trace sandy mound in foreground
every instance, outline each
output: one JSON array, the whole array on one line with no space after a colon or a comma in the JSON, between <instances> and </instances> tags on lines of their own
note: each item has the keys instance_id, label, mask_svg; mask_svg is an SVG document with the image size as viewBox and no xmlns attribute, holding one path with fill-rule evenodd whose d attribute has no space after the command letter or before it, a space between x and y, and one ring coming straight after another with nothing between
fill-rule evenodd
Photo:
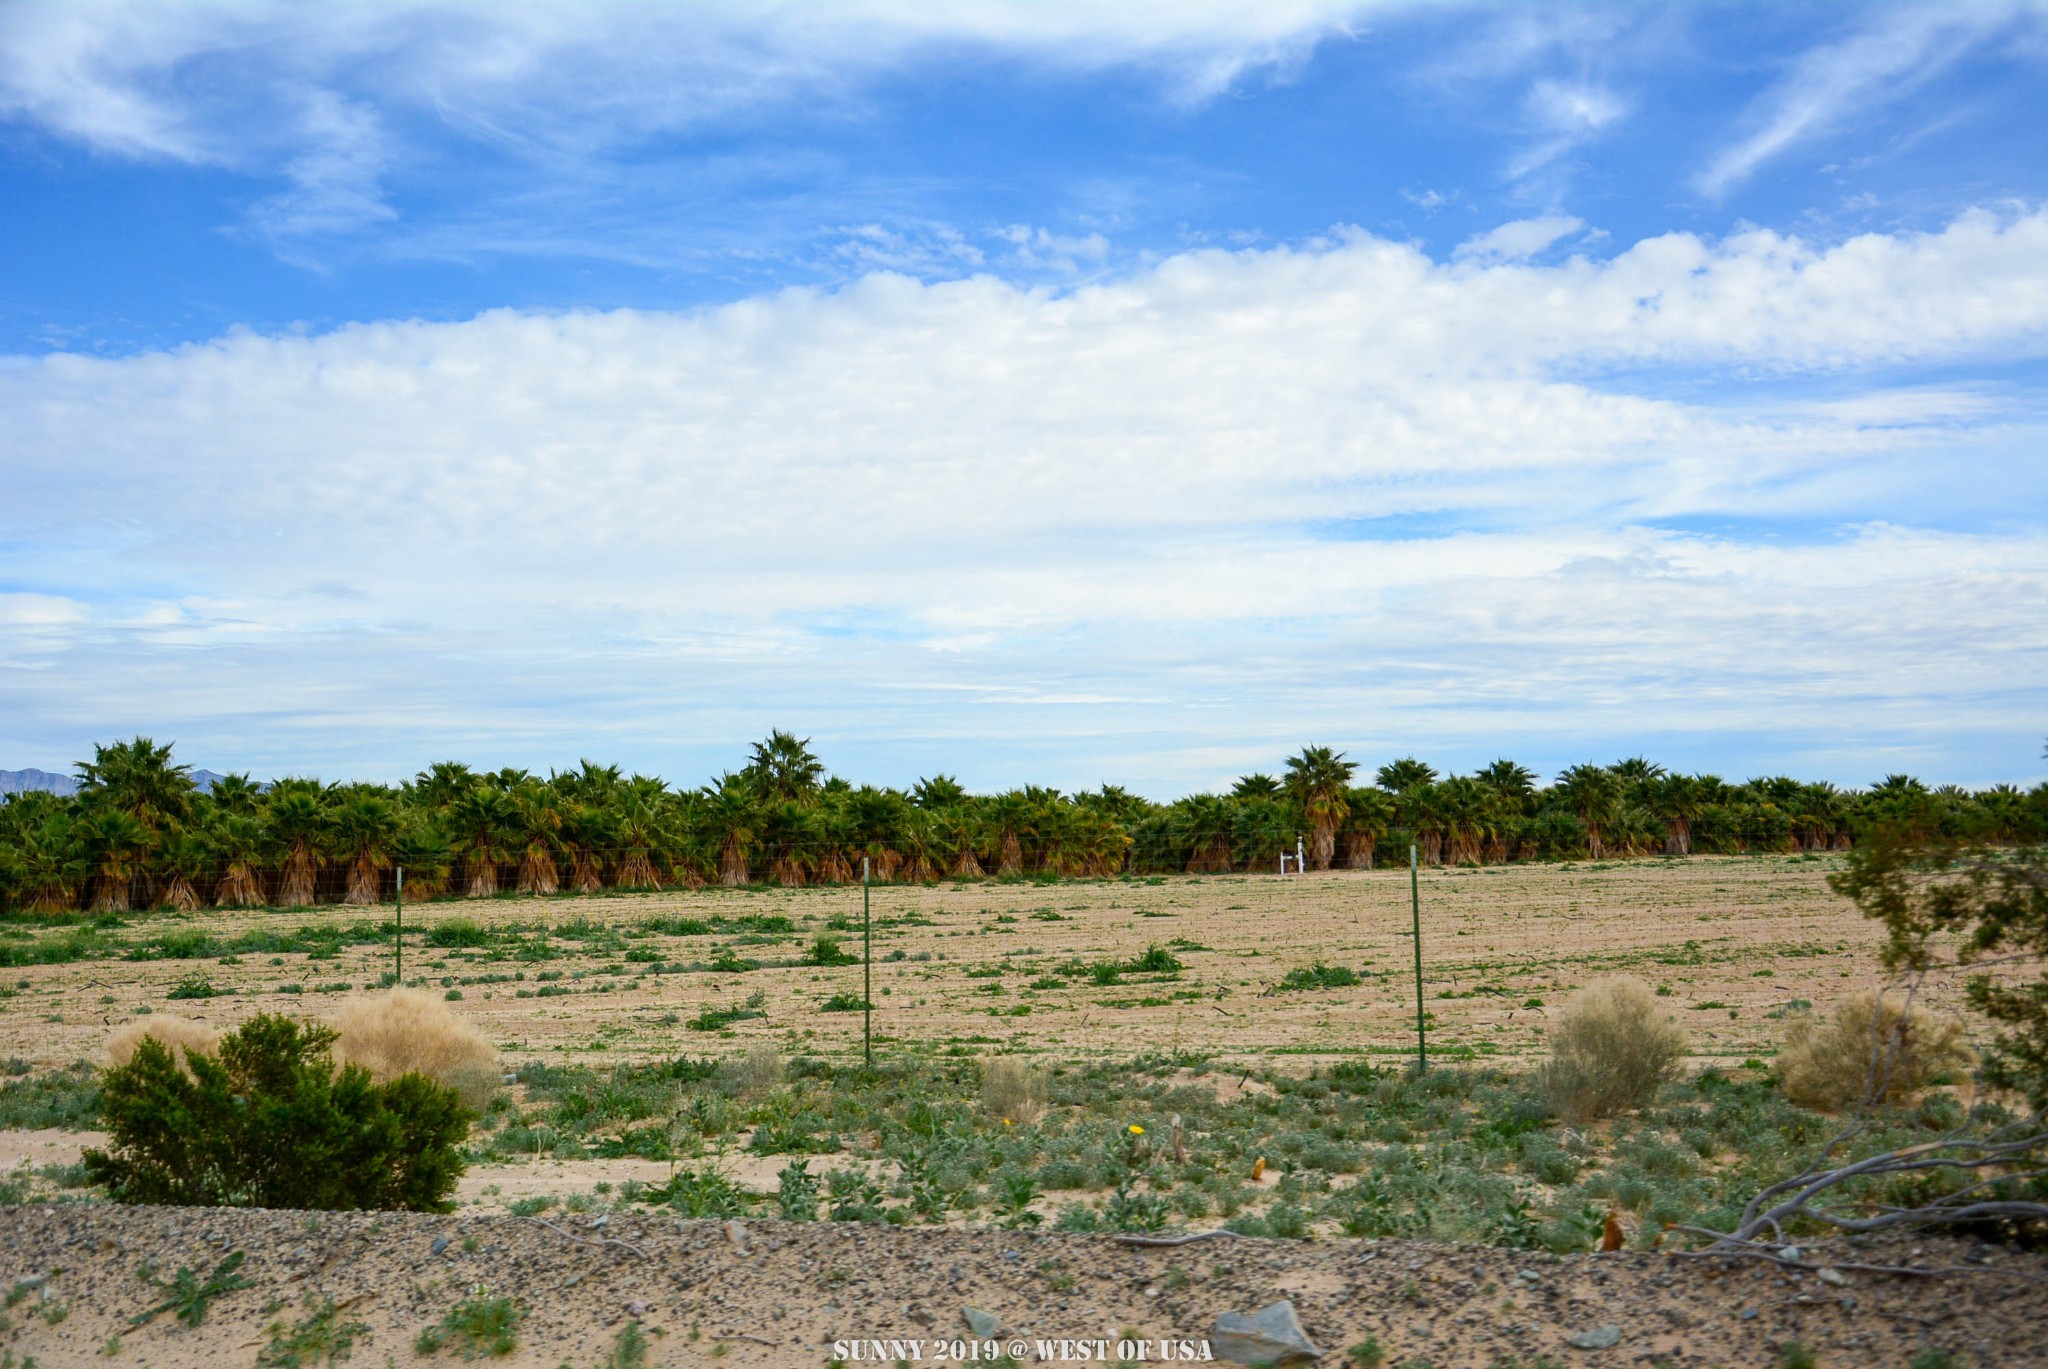
<instances>
[{"instance_id":1,"label":"sandy mound in foreground","mask_svg":"<svg viewBox=\"0 0 2048 1369\"><path fill-rule=\"evenodd\" d=\"M1376 1336L1391 1365L1419 1356L1438 1369L1548 1356L1563 1364L1774 1365L1780 1343L1799 1339L1827 1366L1903 1366L1921 1346L1945 1347L1981 1369L2040 1364L2048 1350L2048 1260L1956 1243L1834 1245L1827 1258L1883 1264L1917 1247L1926 1261L1969 1271L1935 1280L1848 1271L1840 1283L1753 1266L1715 1267L1649 1253L1567 1257L1394 1242L1209 1241L1176 1249L1132 1250L1101 1237L828 1224L688 1222L634 1214L527 1219L455 1215L333 1214L61 1204L0 1210L0 1280L43 1280L15 1300L0 1346L43 1364L251 1365L268 1342L267 1326L299 1318L307 1295L332 1298L365 1327L351 1362L415 1364L414 1338L479 1288L518 1300L526 1314L507 1364L598 1366L630 1319L649 1332L650 1365L824 1366L839 1338L921 1339L929 1363L936 1340L966 1335L961 1309L970 1304L1001 1319L1000 1339L1203 1338L1218 1314L1289 1298L1332 1364L1348 1346ZM136 1272L148 1260L167 1278L181 1265L207 1274L229 1250L243 1251L250 1287L218 1298L196 1331L165 1315L138 1329L127 1320L161 1300ZM1612 1326L1621 1334L1611 1349L1573 1349L1569 1339Z\"/></svg>"}]
</instances>

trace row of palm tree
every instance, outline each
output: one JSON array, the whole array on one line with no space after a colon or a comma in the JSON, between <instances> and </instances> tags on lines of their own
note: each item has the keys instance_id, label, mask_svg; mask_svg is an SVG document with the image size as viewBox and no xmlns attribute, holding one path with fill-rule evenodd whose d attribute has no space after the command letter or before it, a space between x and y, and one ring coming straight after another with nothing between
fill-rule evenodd
<instances>
[{"instance_id":1,"label":"row of palm tree","mask_svg":"<svg viewBox=\"0 0 2048 1369\"><path fill-rule=\"evenodd\" d=\"M805 740L780 730L755 746L746 766L692 790L587 761L543 778L518 768L481 773L459 762L437 762L399 786L226 776L202 792L169 748L144 737L96 748L74 796L22 793L0 805L0 905L42 912L390 902L402 877L407 898L541 895L686 886L891 881L1271 870L1299 848L1312 869L1371 868L1384 847L1436 864L1473 865L1522 860L1841 849L1874 822L1913 832L2035 842L2048 835L2048 790L1934 788L1897 774L1860 792L1777 777L1730 784L1714 776L1673 773L1642 759L1571 766L1545 785L1529 768L1502 759L1469 775L1443 775L1414 757L1388 762L1362 784L1358 765L1328 746L1307 746L1276 775L1246 774L1228 791L1155 804L1112 785L1073 794L1036 786L977 796L943 773L900 791L830 777Z\"/></svg>"}]
</instances>

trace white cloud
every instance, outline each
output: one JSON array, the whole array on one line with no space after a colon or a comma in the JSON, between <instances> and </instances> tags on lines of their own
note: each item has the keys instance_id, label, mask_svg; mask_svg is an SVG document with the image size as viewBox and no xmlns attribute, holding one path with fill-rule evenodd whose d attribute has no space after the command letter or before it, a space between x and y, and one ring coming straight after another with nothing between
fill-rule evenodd
<instances>
[{"instance_id":1,"label":"white cloud","mask_svg":"<svg viewBox=\"0 0 2048 1369\"><path fill-rule=\"evenodd\" d=\"M941 5L852 0L827 6L761 5L729 0L675 7L614 0L575 5L444 0L371 0L337 7L284 0L32 0L0 8L0 118L15 117L103 153L281 174L293 188L258 208L258 226L274 233L327 231L387 216L377 181L397 154L398 126L426 119L526 157L566 168L660 132L682 129L767 104L837 99L876 74L930 51L985 50L1070 70L1133 66L1156 72L1169 98L1193 102L1214 96L1254 70L1285 71L1375 5L1365 0L1287 0L1250 7L1223 0L1145 0L1108 6L1069 0L987 0Z\"/></svg>"},{"instance_id":2,"label":"white cloud","mask_svg":"<svg viewBox=\"0 0 2048 1369\"><path fill-rule=\"evenodd\" d=\"M1457 259L1492 263L1524 260L1543 251L1561 239L1576 233L1585 226L1582 220L1567 216L1547 216L1539 218L1513 221L1477 235L1458 246L1454 254Z\"/></svg>"},{"instance_id":3,"label":"white cloud","mask_svg":"<svg viewBox=\"0 0 2048 1369\"><path fill-rule=\"evenodd\" d=\"M1615 91L1585 80L1569 81L1547 78L1534 82L1524 102L1524 116L1533 139L1510 163L1509 176L1518 180L1533 175L1610 128L1628 113L1629 103Z\"/></svg>"},{"instance_id":4,"label":"white cloud","mask_svg":"<svg viewBox=\"0 0 2048 1369\"><path fill-rule=\"evenodd\" d=\"M1717 155L1694 181L1703 193L1717 197L1755 173L1760 166L1799 144L1833 132L1896 100L1933 78L1989 37L2012 26L2016 19L2037 21L2037 5L1986 4L1885 7L1863 31L1842 42L1822 46L1802 55L1784 79L1754 103L1750 115L1751 131Z\"/></svg>"},{"instance_id":5,"label":"white cloud","mask_svg":"<svg viewBox=\"0 0 2048 1369\"><path fill-rule=\"evenodd\" d=\"M399 767L474 745L561 759L620 737L672 746L825 715L842 736L1012 737L1020 776L1048 756L1144 751L1133 779L1193 783L1175 749L1225 716L1299 737L1391 728L1414 744L1478 728L1541 734L1594 708L1615 730L1737 732L1788 726L1842 744L1850 726L1912 730L1962 706L1987 726L2021 726L2048 655L2034 606L2048 587L2048 544L2037 529L1967 534L1903 526L1944 479L1932 463L1994 462L2038 420L1991 385L1911 385L1892 368L2039 357L2048 346L2048 215L1972 215L1930 235L1872 235L1825 247L1769 234L1648 239L1608 260L1435 262L1413 248L1353 231L1312 247L1196 252L1072 292L875 274L837 292L790 290L692 314L491 312L462 323L367 323L316 336L231 336L121 361L59 355L0 368L0 440L13 497L0 513L0 581L21 592L0 617L0 706L23 738L127 725L219 740L206 763ZM1841 375L1855 398L1801 406L1732 383L1764 374ZM1763 511L1788 519L1794 542L1686 528ZM1884 481L1905 491L1874 513L1868 489Z\"/></svg>"}]
</instances>

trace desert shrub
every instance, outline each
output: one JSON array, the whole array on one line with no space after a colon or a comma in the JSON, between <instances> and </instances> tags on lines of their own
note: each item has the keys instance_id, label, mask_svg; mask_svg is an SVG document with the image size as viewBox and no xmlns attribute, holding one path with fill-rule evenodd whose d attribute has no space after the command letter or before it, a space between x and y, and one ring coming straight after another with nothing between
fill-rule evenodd
<instances>
[{"instance_id":1,"label":"desert shrub","mask_svg":"<svg viewBox=\"0 0 2048 1369\"><path fill-rule=\"evenodd\" d=\"M824 967L846 966L858 963L858 957L845 951L842 946L839 937L828 931L820 931L815 937L804 959L805 964Z\"/></svg>"},{"instance_id":2,"label":"desert shrub","mask_svg":"<svg viewBox=\"0 0 2048 1369\"><path fill-rule=\"evenodd\" d=\"M1778 1059L1779 1078L1788 1100L1830 1112L1906 1100L1942 1072L1966 1066L1972 1057L1963 1043L1963 1024L1907 1004L1902 993L1884 997L1873 990L1838 1003L1829 1022L1818 1022L1810 1012L1795 1013L1788 1018L1786 1042Z\"/></svg>"},{"instance_id":3,"label":"desert shrub","mask_svg":"<svg viewBox=\"0 0 2048 1369\"><path fill-rule=\"evenodd\" d=\"M105 1047L106 1064L117 1066L127 1065L133 1059L138 1045L145 1038L153 1039L169 1049L173 1059L182 1063L186 1055L195 1053L211 1055L217 1050L220 1036L218 1031L205 1023L168 1015L153 1015L146 1020L125 1024L112 1034Z\"/></svg>"},{"instance_id":4,"label":"desert shrub","mask_svg":"<svg viewBox=\"0 0 2048 1369\"><path fill-rule=\"evenodd\" d=\"M449 949L484 947L490 942L490 932L471 918L457 917L443 920L432 927L425 934L425 944L431 947Z\"/></svg>"},{"instance_id":5,"label":"desert shrub","mask_svg":"<svg viewBox=\"0 0 2048 1369\"><path fill-rule=\"evenodd\" d=\"M475 1027L440 1000L421 990L395 989L384 995L345 1003L334 1016L335 1055L343 1062L362 1066L376 1082L387 1083L413 1072L457 1093L465 1107L481 1115L498 1090L502 1077L494 1048Z\"/></svg>"},{"instance_id":6,"label":"desert shrub","mask_svg":"<svg viewBox=\"0 0 2048 1369\"><path fill-rule=\"evenodd\" d=\"M982 1062L982 1105L988 1116L1027 1126L1043 1113L1047 1096L1047 1081L1044 1071L1017 1057L995 1057Z\"/></svg>"},{"instance_id":7,"label":"desert shrub","mask_svg":"<svg viewBox=\"0 0 2048 1369\"><path fill-rule=\"evenodd\" d=\"M773 1045L756 1044L736 1066L735 1076L742 1091L749 1094L764 1093L780 1085L784 1076L784 1066L780 1054Z\"/></svg>"},{"instance_id":8,"label":"desert shrub","mask_svg":"<svg viewBox=\"0 0 2048 1369\"><path fill-rule=\"evenodd\" d=\"M1539 1075L1539 1086L1549 1106L1562 1117L1576 1121L1608 1116L1646 1103L1674 1076L1687 1050L1686 1035L1659 1005L1650 987L1639 979L1625 977L1596 982L1579 992L1566 1008L1551 1035L1551 1056Z\"/></svg>"},{"instance_id":9,"label":"desert shrub","mask_svg":"<svg viewBox=\"0 0 2048 1369\"><path fill-rule=\"evenodd\" d=\"M145 1036L127 1063L108 1067L101 1075L102 1111L110 1146L85 1152L86 1171L118 1202L178 1205L445 1211L464 1164L460 1149L471 1116L455 1093L413 1073L380 1085L360 1066L333 1064L331 1029L263 1013L222 1038L214 1055L187 1054L182 1069L162 1042Z\"/></svg>"},{"instance_id":10,"label":"desert shrub","mask_svg":"<svg viewBox=\"0 0 2048 1369\"><path fill-rule=\"evenodd\" d=\"M1328 965L1318 961L1310 966L1297 968L1288 972L1277 987L1284 990L1307 990L1352 987L1363 982L1358 973L1346 967Z\"/></svg>"},{"instance_id":11,"label":"desert shrub","mask_svg":"<svg viewBox=\"0 0 2048 1369\"><path fill-rule=\"evenodd\" d=\"M494 1358L510 1355L517 1347L517 1333L525 1311L508 1297L487 1297L480 1291L455 1307L436 1325L420 1333L413 1346L416 1355L433 1356L444 1348L455 1348L465 1360L483 1356Z\"/></svg>"}]
</instances>

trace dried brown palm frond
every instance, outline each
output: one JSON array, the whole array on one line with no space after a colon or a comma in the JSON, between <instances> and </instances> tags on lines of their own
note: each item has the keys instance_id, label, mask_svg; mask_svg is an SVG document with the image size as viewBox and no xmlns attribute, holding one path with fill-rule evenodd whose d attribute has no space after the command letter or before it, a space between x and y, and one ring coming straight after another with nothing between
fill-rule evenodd
<instances>
[{"instance_id":1,"label":"dried brown palm frond","mask_svg":"<svg viewBox=\"0 0 2048 1369\"><path fill-rule=\"evenodd\" d=\"M660 889L661 882L650 858L644 849L632 849L620 863L614 883L615 888L633 890Z\"/></svg>"},{"instance_id":2,"label":"dried brown palm frond","mask_svg":"<svg viewBox=\"0 0 2048 1369\"><path fill-rule=\"evenodd\" d=\"M975 852L971 847L963 846L953 861L950 872L954 879L977 879L985 877L985 872Z\"/></svg>"},{"instance_id":3,"label":"dried brown palm frond","mask_svg":"<svg viewBox=\"0 0 2048 1369\"><path fill-rule=\"evenodd\" d=\"M496 896L499 886L498 863L494 855L487 853L472 854L466 864L466 897L479 898Z\"/></svg>"},{"instance_id":4,"label":"dried brown palm frond","mask_svg":"<svg viewBox=\"0 0 2048 1369\"><path fill-rule=\"evenodd\" d=\"M596 853L586 848L576 847L571 849L570 885L576 892L585 894L599 892L603 887L603 875L602 864Z\"/></svg>"},{"instance_id":5,"label":"dried brown palm frond","mask_svg":"<svg viewBox=\"0 0 2048 1369\"><path fill-rule=\"evenodd\" d=\"M198 910L202 905L202 901L186 876L181 873L174 873L167 882L159 898L158 906L178 912L190 912Z\"/></svg>"},{"instance_id":6,"label":"dried brown palm frond","mask_svg":"<svg viewBox=\"0 0 2048 1369\"><path fill-rule=\"evenodd\" d=\"M807 872L800 858L793 855L784 854L776 856L769 867L769 879L783 887L800 888L807 884Z\"/></svg>"},{"instance_id":7,"label":"dried brown palm frond","mask_svg":"<svg viewBox=\"0 0 2048 1369\"><path fill-rule=\"evenodd\" d=\"M520 894L545 896L554 894L560 887L559 869L552 852L541 844L528 845L522 856L517 874L516 887Z\"/></svg>"},{"instance_id":8,"label":"dried brown palm frond","mask_svg":"<svg viewBox=\"0 0 2048 1369\"><path fill-rule=\"evenodd\" d=\"M372 905L381 901L381 867L373 856L363 855L354 859L348 864L343 903L356 906Z\"/></svg>"},{"instance_id":9,"label":"dried brown palm frond","mask_svg":"<svg viewBox=\"0 0 2048 1369\"><path fill-rule=\"evenodd\" d=\"M229 863L216 891L215 906L224 908L258 906L264 902L263 880L250 861L234 861Z\"/></svg>"},{"instance_id":10,"label":"dried brown palm frond","mask_svg":"<svg viewBox=\"0 0 2048 1369\"><path fill-rule=\"evenodd\" d=\"M725 887L742 887L749 883L750 873L746 848L735 840L728 840L721 850L719 876L721 885Z\"/></svg>"},{"instance_id":11,"label":"dried brown palm frond","mask_svg":"<svg viewBox=\"0 0 2048 1369\"><path fill-rule=\"evenodd\" d=\"M1000 846L998 872L998 877L1012 877L1021 876L1023 872L1023 854L1021 842L1016 832L1012 830L1007 830L1003 833Z\"/></svg>"},{"instance_id":12,"label":"dried brown palm frond","mask_svg":"<svg viewBox=\"0 0 2048 1369\"><path fill-rule=\"evenodd\" d=\"M317 864L310 850L303 843L294 846L288 855L280 872L277 904L283 907L299 907L312 905L315 900Z\"/></svg>"}]
</instances>

